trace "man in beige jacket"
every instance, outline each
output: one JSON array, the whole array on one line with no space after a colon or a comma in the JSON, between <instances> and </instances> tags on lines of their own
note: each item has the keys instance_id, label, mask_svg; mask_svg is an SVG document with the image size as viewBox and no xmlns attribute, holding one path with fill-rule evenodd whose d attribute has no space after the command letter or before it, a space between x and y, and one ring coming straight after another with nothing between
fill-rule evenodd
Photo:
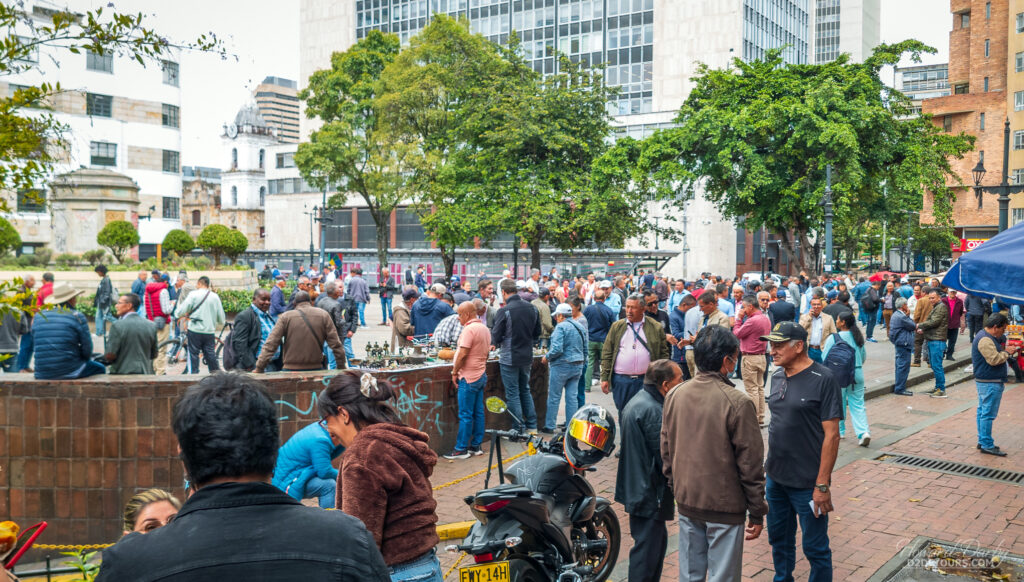
<instances>
[{"instance_id":1,"label":"man in beige jacket","mask_svg":"<svg viewBox=\"0 0 1024 582\"><path fill-rule=\"evenodd\" d=\"M823 312L823 299L814 296L810 303L810 310L800 317L799 324L808 332L808 356L813 360L819 363L823 363L822 352L822 347L828 337L837 332L834 320L831 316Z\"/></svg>"}]
</instances>

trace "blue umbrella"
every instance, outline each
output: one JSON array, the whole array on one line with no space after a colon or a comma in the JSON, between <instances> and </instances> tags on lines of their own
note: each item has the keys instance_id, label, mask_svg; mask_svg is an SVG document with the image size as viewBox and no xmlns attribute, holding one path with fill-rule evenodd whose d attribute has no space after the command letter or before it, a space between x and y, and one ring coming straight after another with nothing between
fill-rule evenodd
<instances>
[{"instance_id":1,"label":"blue umbrella","mask_svg":"<svg viewBox=\"0 0 1024 582\"><path fill-rule=\"evenodd\" d=\"M998 300L1002 303L1024 305L1024 222L999 234L973 250L961 256L945 275L942 284L975 296Z\"/></svg>"}]
</instances>

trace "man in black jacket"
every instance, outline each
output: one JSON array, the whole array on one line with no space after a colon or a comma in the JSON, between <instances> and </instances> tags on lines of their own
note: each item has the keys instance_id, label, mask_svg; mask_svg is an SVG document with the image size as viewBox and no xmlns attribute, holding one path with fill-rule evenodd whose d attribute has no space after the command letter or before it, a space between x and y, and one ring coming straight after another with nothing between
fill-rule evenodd
<instances>
[{"instance_id":1,"label":"man in black jacket","mask_svg":"<svg viewBox=\"0 0 1024 582\"><path fill-rule=\"evenodd\" d=\"M276 322L277 318L269 313L271 301L270 293L265 289L259 287L254 293L252 303L249 308L239 313L234 320L232 332L230 337L236 360L236 369L248 371L253 370L263 345ZM266 370L270 372L281 370L280 352L271 361Z\"/></svg>"},{"instance_id":2,"label":"man in black jacket","mask_svg":"<svg viewBox=\"0 0 1024 582\"><path fill-rule=\"evenodd\" d=\"M514 416L513 426L516 430L537 433L537 416L530 389L530 376L533 359L533 345L541 334L540 317L536 308L517 294L515 282L509 279L501 280L500 288L506 304L496 312L492 334L492 350L496 347L501 349L499 359L502 381L504 385L508 409Z\"/></svg>"},{"instance_id":3,"label":"man in black jacket","mask_svg":"<svg viewBox=\"0 0 1024 582\"><path fill-rule=\"evenodd\" d=\"M338 335L344 344L346 356L349 360L354 357L351 339L359 326L358 309L354 301L346 295L342 296L342 287L335 281L326 284L323 295L318 299L316 306L328 312L337 330ZM331 352L327 349L329 369L336 369L337 364Z\"/></svg>"},{"instance_id":4,"label":"man in black jacket","mask_svg":"<svg viewBox=\"0 0 1024 582\"><path fill-rule=\"evenodd\" d=\"M131 533L103 552L103 565L97 582L148 580L166 582L222 582L226 580L320 580L389 582L390 575L373 537L360 521L342 512L307 507L270 484L279 444L278 409L262 384L246 375L223 373L210 376L188 389L174 407L172 422L185 470L196 490L171 523L146 534Z\"/></svg>"}]
</instances>

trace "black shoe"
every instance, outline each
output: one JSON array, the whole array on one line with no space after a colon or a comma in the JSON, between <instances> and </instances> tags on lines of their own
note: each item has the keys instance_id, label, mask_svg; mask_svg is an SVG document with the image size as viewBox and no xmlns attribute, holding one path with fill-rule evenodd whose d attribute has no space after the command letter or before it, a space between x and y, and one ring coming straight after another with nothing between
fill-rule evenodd
<instances>
[{"instance_id":1,"label":"black shoe","mask_svg":"<svg viewBox=\"0 0 1024 582\"><path fill-rule=\"evenodd\" d=\"M906 396L912 396L915 394L911 391L907 390L903 390L901 391L894 391L893 393L897 395Z\"/></svg>"},{"instance_id":2,"label":"black shoe","mask_svg":"<svg viewBox=\"0 0 1024 582\"><path fill-rule=\"evenodd\" d=\"M947 360L952 361L955 359L951 356L946 356L944 359Z\"/></svg>"},{"instance_id":3,"label":"black shoe","mask_svg":"<svg viewBox=\"0 0 1024 582\"><path fill-rule=\"evenodd\" d=\"M980 450L983 454L987 454L995 456L1003 457L1007 456L1007 453L1002 451L997 448L981 448Z\"/></svg>"},{"instance_id":4,"label":"black shoe","mask_svg":"<svg viewBox=\"0 0 1024 582\"><path fill-rule=\"evenodd\" d=\"M538 430L539 433L548 435L552 435L554 434L554 430L544 427L539 429Z\"/></svg>"},{"instance_id":5,"label":"black shoe","mask_svg":"<svg viewBox=\"0 0 1024 582\"><path fill-rule=\"evenodd\" d=\"M1000 450L1000 447L995 445L990 449L999 450ZM979 444L977 444L976 447L979 450L983 449L981 448L983 447Z\"/></svg>"}]
</instances>

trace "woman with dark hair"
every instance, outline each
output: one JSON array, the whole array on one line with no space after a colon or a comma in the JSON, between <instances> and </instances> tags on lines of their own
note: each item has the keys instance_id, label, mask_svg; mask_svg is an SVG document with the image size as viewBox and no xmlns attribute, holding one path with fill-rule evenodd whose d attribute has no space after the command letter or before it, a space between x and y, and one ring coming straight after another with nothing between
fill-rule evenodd
<instances>
[{"instance_id":1,"label":"woman with dark hair","mask_svg":"<svg viewBox=\"0 0 1024 582\"><path fill-rule=\"evenodd\" d=\"M843 417L840 421L839 428L840 438L845 437L845 411L849 408L852 424L860 446L867 447L870 442L869 424L866 414L864 394L865 390L865 384L862 366L866 356L866 351L864 347L864 337L856 323L855 317L851 311L844 311L835 318L839 337L853 348L856 357L855 361L854 384L842 387L842 395ZM835 344L834 335L828 337L823 345L822 360L826 358L830 350Z\"/></svg>"},{"instance_id":2,"label":"woman with dark hair","mask_svg":"<svg viewBox=\"0 0 1024 582\"><path fill-rule=\"evenodd\" d=\"M337 484L336 507L362 521L373 536L384 557L393 582L412 580L427 582L442 582L442 572L434 550L440 539L436 533L437 513L429 478L437 461L437 455L428 446L428 435L405 425L392 405L387 402L395 395L391 387L368 374L346 371L333 378L319 396L318 405L321 422L333 439L346 447Z\"/></svg>"}]
</instances>

